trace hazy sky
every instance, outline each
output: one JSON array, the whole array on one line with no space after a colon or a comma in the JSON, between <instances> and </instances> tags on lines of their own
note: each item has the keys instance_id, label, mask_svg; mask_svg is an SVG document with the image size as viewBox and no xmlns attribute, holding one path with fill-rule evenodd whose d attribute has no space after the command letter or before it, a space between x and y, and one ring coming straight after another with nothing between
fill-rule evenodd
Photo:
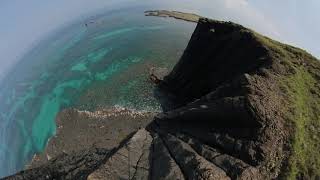
<instances>
[{"instance_id":1,"label":"hazy sky","mask_svg":"<svg viewBox=\"0 0 320 180\"><path fill-rule=\"evenodd\" d=\"M320 0L309 0L305 1L299 0L198 0L53 0L29 0L25 1L17 0L0 0L0 20L1 24L0 33L0 64L0 77L29 50L35 44L53 31L81 17L85 18L94 13L106 9L116 9L122 6L130 6L140 4L146 4L153 5L155 9L160 8L164 8L174 10L181 10L198 13L202 15L222 20L231 20L237 22L254 29L257 31L277 39L283 41L302 47L318 57L320 57L320 46L317 44L320 39L320 26L319 22L320 16Z\"/></svg>"}]
</instances>

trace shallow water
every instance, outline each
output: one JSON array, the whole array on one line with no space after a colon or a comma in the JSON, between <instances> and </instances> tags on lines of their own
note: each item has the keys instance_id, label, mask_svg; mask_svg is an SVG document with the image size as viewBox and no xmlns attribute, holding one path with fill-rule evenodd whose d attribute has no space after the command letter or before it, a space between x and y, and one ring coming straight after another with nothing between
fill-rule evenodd
<instances>
[{"instance_id":1,"label":"shallow water","mask_svg":"<svg viewBox=\"0 0 320 180\"><path fill-rule=\"evenodd\" d=\"M138 110L159 111L160 107L152 95L152 85L148 80L148 69L152 66L158 66L172 68L182 54L195 27L195 24L176 20L153 17L144 17L143 10L138 9L124 12L108 13L95 18L93 23L86 26L82 23L75 24L60 31L40 43L20 61L2 83L0 91L1 108L0 113L0 177L10 174L22 169L30 160L34 154L43 151L49 138L53 136L56 130L55 119L58 112L65 108L74 107L85 110L94 110L98 108L118 105Z\"/></svg>"}]
</instances>

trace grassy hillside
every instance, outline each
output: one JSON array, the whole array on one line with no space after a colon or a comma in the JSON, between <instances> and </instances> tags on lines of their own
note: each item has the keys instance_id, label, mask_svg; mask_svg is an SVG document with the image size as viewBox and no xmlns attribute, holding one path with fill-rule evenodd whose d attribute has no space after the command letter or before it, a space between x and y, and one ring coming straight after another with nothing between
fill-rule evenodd
<instances>
[{"instance_id":1,"label":"grassy hillside","mask_svg":"<svg viewBox=\"0 0 320 180\"><path fill-rule=\"evenodd\" d=\"M287 103L284 107L286 112L285 114L286 124L289 128L291 132L290 141L289 140L290 155L286 165L284 173L281 177L285 179L308 178L314 179L319 178L320 172L320 90L319 86L320 68L318 60L306 52L300 49L274 41L268 38L258 35L261 41L269 47L271 48L272 55L275 59L280 58L287 71L280 79L281 88L287 99Z\"/></svg>"}]
</instances>

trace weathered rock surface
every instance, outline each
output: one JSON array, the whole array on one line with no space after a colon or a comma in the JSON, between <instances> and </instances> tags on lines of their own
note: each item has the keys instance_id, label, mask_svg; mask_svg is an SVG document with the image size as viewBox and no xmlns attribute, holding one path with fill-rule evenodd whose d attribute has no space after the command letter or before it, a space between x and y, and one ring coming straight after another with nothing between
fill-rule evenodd
<instances>
[{"instance_id":1,"label":"weathered rock surface","mask_svg":"<svg viewBox=\"0 0 320 180\"><path fill-rule=\"evenodd\" d=\"M177 134L177 138L178 137L189 144L197 153L217 166L224 170L227 174L229 176L233 179L259 179L261 178L258 170L255 168L246 163L241 160L229 155L224 153L205 144L201 143L198 139L194 138L191 137L184 134Z\"/></svg>"},{"instance_id":2,"label":"weathered rock surface","mask_svg":"<svg viewBox=\"0 0 320 180\"><path fill-rule=\"evenodd\" d=\"M40 167L24 171L22 171L15 175L3 179L10 180L23 180L28 179L33 180L40 179L38 180L61 179L86 179L87 176L96 169L104 162L110 157L114 150L110 151L106 149L102 149L90 148L92 149L80 151L80 152L69 154L62 154L55 158L50 160L47 164L43 165Z\"/></svg>"},{"instance_id":3,"label":"weathered rock surface","mask_svg":"<svg viewBox=\"0 0 320 180\"><path fill-rule=\"evenodd\" d=\"M174 179L179 180L183 180L185 179L183 174L179 166L173 158L169 152L163 141L159 136L158 134L154 134L153 137L153 143L152 160L152 164L153 164L151 172L151 179L157 180Z\"/></svg>"},{"instance_id":4,"label":"weathered rock surface","mask_svg":"<svg viewBox=\"0 0 320 180\"><path fill-rule=\"evenodd\" d=\"M166 133L161 133L166 144L169 150L181 168L188 180L189 179L197 179L201 180L212 179L230 179L223 170L218 167L212 163L208 162L205 158L201 156L193 150L191 146L176 137Z\"/></svg>"},{"instance_id":5,"label":"weathered rock surface","mask_svg":"<svg viewBox=\"0 0 320 180\"><path fill-rule=\"evenodd\" d=\"M200 19L197 27L182 57L171 73L158 83L158 90L165 94L160 98L166 98L163 105L165 111L155 116L153 121L144 128L139 130L110 151L104 150L96 150L84 155L80 153L59 156L47 164L35 169L24 171L7 179L52 179L56 178L67 179L196 179L320 179L318 159L309 157L319 157L317 150L320 149L317 139L320 135L313 132L313 140L305 139L303 145L308 151L302 149L298 146L292 146L293 142L301 145L300 138L309 136L309 126L315 129L320 128L318 106L320 102L320 63L312 56L301 50L272 40L234 23ZM302 155L303 159L295 154L296 150Z\"/></svg>"},{"instance_id":6,"label":"weathered rock surface","mask_svg":"<svg viewBox=\"0 0 320 180\"><path fill-rule=\"evenodd\" d=\"M108 160L105 164L100 167L100 168L89 175L88 180L105 179L148 179L149 171L150 167L149 166L149 156L151 148L152 138L149 132L144 129L141 129L120 149L112 156Z\"/></svg>"}]
</instances>

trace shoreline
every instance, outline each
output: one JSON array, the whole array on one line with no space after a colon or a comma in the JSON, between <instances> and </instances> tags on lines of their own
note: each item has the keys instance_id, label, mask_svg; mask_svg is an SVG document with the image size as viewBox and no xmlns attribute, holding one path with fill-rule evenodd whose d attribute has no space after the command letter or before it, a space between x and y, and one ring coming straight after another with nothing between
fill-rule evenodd
<instances>
[{"instance_id":1,"label":"shoreline","mask_svg":"<svg viewBox=\"0 0 320 180\"><path fill-rule=\"evenodd\" d=\"M56 124L57 130L56 134L48 140L48 143L43 153L35 154L32 159L25 167L25 169L32 169L40 166L48 162L61 154L69 154L80 151L84 149L89 149L93 147L111 149L118 146L121 141L130 134L144 127L152 121L156 112L151 112L139 111L118 106L112 106L114 107L103 108L99 110L91 112L92 111L83 111L73 108L66 109L59 112L56 118Z\"/></svg>"},{"instance_id":2,"label":"shoreline","mask_svg":"<svg viewBox=\"0 0 320 180\"><path fill-rule=\"evenodd\" d=\"M109 107L101 108L94 111L80 110L73 108L68 108L60 111L56 117L56 134L49 139L45 148L42 153L35 154L29 163L25 165L25 169L30 169L38 167L46 163L61 154L69 154L73 152L79 151L93 147L110 148L110 149L116 147L121 141L125 137L150 123L155 115L159 113L155 111L141 111L116 105ZM145 11L145 16L169 17L188 22L197 23L201 16L195 14L179 12L179 11L156 10L154 11ZM160 69L165 72L160 72L158 67L152 67L155 69L149 71L149 76L152 82L152 75L159 79L163 78L164 74L168 74L167 70ZM84 143L81 138L87 139ZM105 140L101 140L102 136ZM82 130L89 130L86 132Z\"/></svg>"}]
</instances>

